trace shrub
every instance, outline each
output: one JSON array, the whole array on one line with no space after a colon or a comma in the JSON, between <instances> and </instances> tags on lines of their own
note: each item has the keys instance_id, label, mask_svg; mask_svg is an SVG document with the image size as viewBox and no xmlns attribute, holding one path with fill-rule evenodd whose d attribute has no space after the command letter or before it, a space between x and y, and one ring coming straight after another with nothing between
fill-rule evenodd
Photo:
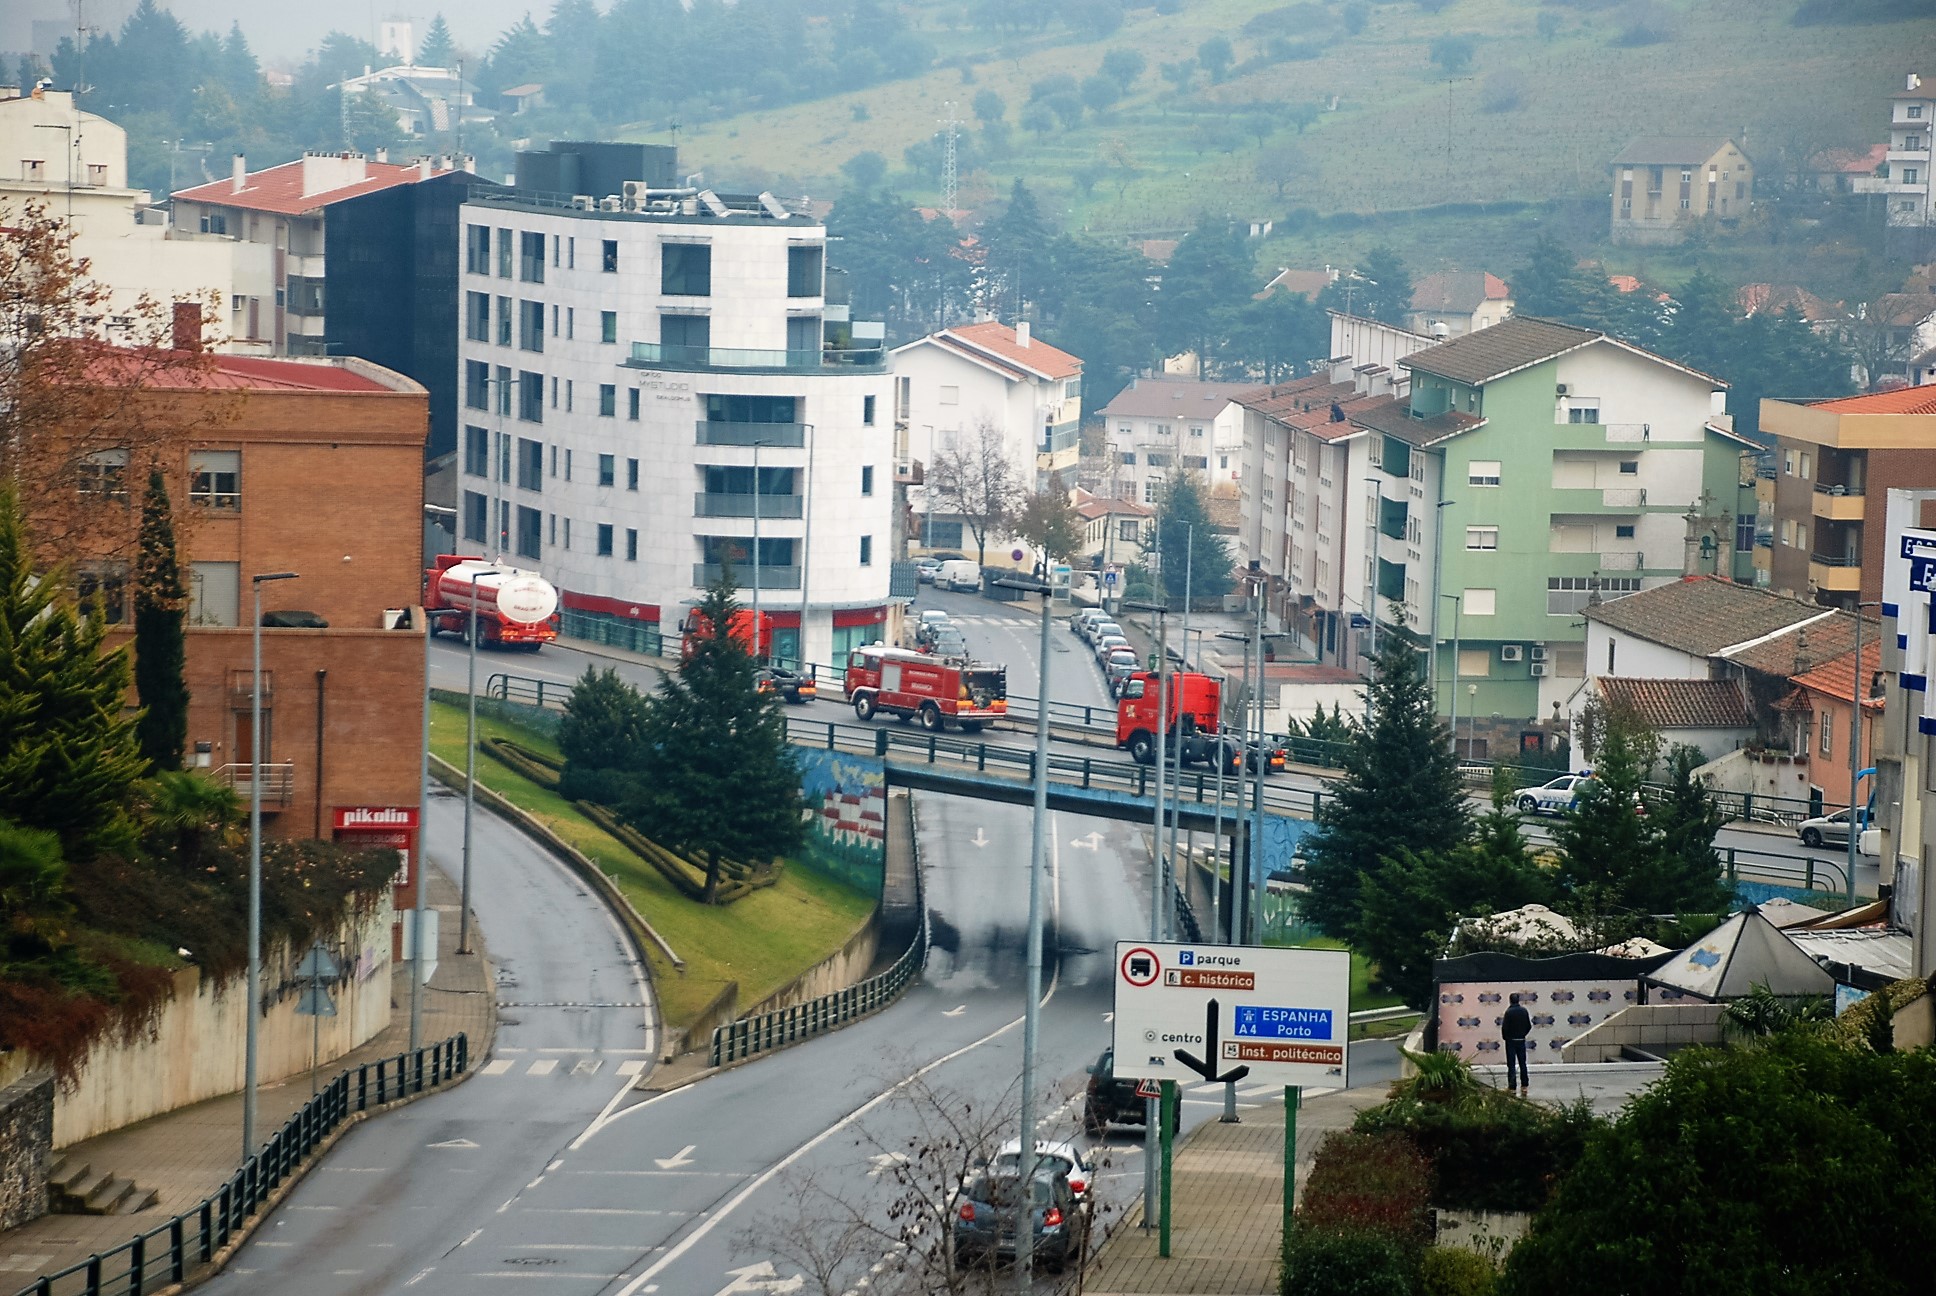
<instances>
[{"instance_id":1,"label":"shrub","mask_svg":"<svg viewBox=\"0 0 1936 1296\"><path fill-rule=\"evenodd\" d=\"M1289 1296L1413 1296L1411 1268L1403 1248L1387 1235L1372 1231L1337 1231L1297 1227L1284 1242L1281 1291Z\"/></svg>"},{"instance_id":2,"label":"shrub","mask_svg":"<svg viewBox=\"0 0 1936 1296\"><path fill-rule=\"evenodd\" d=\"M1366 1134L1400 1134L1406 1137L1432 1165L1436 1186L1432 1201L1441 1206L1477 1210L1536 1210L1547 1201L1560 1175L1576 1160L1596 1120L1583 1104L1559 1110L1518 1100L1494 1090L1481 1089L1453 1102L1435 1102L1404 1096L1359 1114L1353 1129Z\"/></svg>"},{"instance_id":3,"label":"shrub","mask_svg":"<svg viewBox=\"0 0 1936 1296\"><path fill-rule=\"evenodd\" d=\"M1497 1286L1498 1272L1491 1260L1476 1252L1459 1246L1432 1246L1426 1250L1420 1261L1418 1285L1420 1296L1491 1296Z\"/></svg>"},{"instance_id":4,"label":"shrub","mask_svg":"<svg viewBox=\"0 0 1936 1296\"><path fill-rule=\"evenodd\" d=\"M1298 1211L1298 1222L1320 1232L1377 1232L1410 1251L1423 1246L1429 1237L1428 1205L1432 1195L1431 1164L1407 1136L1394 1130L1371 1133L1333 1131L1320 1144Z\"/></svg>"}]
</instances>

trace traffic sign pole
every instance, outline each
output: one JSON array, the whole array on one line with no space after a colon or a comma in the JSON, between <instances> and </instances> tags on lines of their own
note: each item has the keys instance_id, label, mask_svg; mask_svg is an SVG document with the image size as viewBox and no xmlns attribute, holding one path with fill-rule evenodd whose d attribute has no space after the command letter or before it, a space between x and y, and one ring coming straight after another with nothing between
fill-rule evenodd
<instances>
[{"instance_id":1,"label":"traffic sign pole","mask_svg":"<svg viewBox=\"0 0 1936 1296\"><path fill-rule=\"evenodd\" d=\"M1171 1254L1172 1193L1173 1150L1178 1102L1177 1084L1173 1081L1162 1081L1161 1116L1161 1190L1159 1258L1169 1258Z\"/></svg>"},{"instance_id":2,"label":"traffic sign pole","mask_svg":"<svg viewBox=\"0 0 1936 1296\"><path fill-rule=\"evenodd\" d=\"M1288 1084L1284 1090L1285 1115L1284 1175L1282 1236L1287 1243L1292 1233L1295 1195L1296 1171L1296 1125L1301 1096L1300 1087Z\"/></svg>"}]
</instances>

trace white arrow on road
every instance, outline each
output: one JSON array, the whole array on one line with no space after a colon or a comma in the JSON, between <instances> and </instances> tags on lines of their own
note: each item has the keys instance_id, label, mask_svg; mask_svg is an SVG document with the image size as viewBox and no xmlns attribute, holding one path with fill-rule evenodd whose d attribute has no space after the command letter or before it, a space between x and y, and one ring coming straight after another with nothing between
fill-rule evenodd
<instances>
[{"instance_id":1,"label":"white arrow on road","mask_svg":"<svg viewBox=\"0 0 1936 1296\"><path fill-rule=\"evenodd\" d=\"M888 1152L871 1156L868 1178L877 1178L899 1165L907 1163L910 1158L906 1153Z\"/></svg>"},{"instance_id":2,"label":"white arrow on road","mask_svg":"<svg viewBox=\"0 0 1936 1296\"><path fill-rule=\"evenodd\" d=\"M655 1163L661 1170L671 1170L681 1168L693 1163L692 1153L696 1150L696 1145L687 1145L671 1158L655 1159Z\"/></svg>"},{"instance_id":3,"label":"white arrow on road","mask_svg":"<svg viewBox=\"0 0 1936 1296\"><path fill-rule=\"evenodd\" d=\"M458 1138L426 1145L428 1148L435 1149L473 1150L479 1148L478 1144L466 1139Z\"/></svg>"},{"instance_id":4,"label":"white arrow on road","mask_svg":"<svg viewBox=\"0 0 1936 1296\"><path fill-rule=\"evenodd\" d=\"M965 1012L965 1003L949 1010L942 1010L943 1017L954 1018L960 1016Z\"/></svg>"},{"instance_id":5,"label":"white arrow on road","mask_svg":"<svg viewBox=\"0 0 1936 1296\"><path fill-rule=\"evenodd\" d=\"M1102 1014L1105 1023L1113 1023L1114 1016L1114 1012L1106 1012Z\"/></svg>"},{"instance_id":6,"label":"white arrow on road","mask_svg":"<svg viewBox=\"0 0 1936 1296\"><path fill-rule=\"evenodd\" d=\"M986 837L985 832L982 828L978 827L977 832L974 838L970 839L971 844L979 848L984 847L990 842Z\"/></svg>"},{"instance_id":7,"label":"white arrow on road","mask_svg":"<svg viewBox=\"0 0 1936 1296\"><path fill-rule=\"evenodd\" d=\"M1102 835L1099 831L1093 831L1085 837L1074 839L1071 843L1072 847L1094 850L1098 850Z\"/></svg>"},{"instance_id":8,"label":"white arrow on road","mask_svg":"<svg viewBox=\"0 0 1936 1296\"><path fill-rule=\"evenodd\" d=\"M770 1261L725 1271L731 1281L717 1292L715 1296L737 1296L748 1293L790 1293L800 1291L805 1285L804 1276L797 1274L787 1278L780 1278Z\"/></svg>"}]
</instances>

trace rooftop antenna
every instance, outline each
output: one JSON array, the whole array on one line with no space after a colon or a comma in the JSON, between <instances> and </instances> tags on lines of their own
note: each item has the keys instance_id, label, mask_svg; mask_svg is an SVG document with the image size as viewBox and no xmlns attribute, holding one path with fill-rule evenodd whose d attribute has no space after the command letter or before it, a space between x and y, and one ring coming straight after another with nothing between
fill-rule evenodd
<instances>
[{"instance_id":1,"label":"rooftop antenna","mask_svg":"<svg viewBox=\"0 0 1936 1296\"><path fill-rule=\"evenodd\" d=\"M943 210L952 224L957 201L958 188L957 141L959 122L956 115L956 107L953 101L947 101L944 105L948 114L942 124L944 129L942 182L943 194Z\"/></svg>"}]
</instances>

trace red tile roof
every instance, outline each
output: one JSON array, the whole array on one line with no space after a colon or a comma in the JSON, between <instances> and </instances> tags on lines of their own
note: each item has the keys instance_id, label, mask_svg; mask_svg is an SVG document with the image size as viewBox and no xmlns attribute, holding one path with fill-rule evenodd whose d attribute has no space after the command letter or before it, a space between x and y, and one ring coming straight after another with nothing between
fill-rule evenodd
<instances>
[{"instance_id":1,"label":"red tile roof","mask_svg":"<svg viewBox=\"0 0 1936 1296\"><path fill-rule=\"evenodd\" d=\"M208 365L153 366L140 353L124 349L106 349L89 367L90 378L109 386L119 382L132 382L147 390L208 390L344 392L388 392L408 389L390 385L336 360L275 359L218 353L208 357Z\"/></svg>"},{"instance_id":2,"label":"red tile roof","mask_svg":"<svg viewBox=\"0 0 1936 1296\"><path fill-rule=\"evenodd\" d=\"M301 215L341 201L420 180L418 166L371 161L365 162L366 178L355 184L304 194L304 161L298 160L246 175L243 189L235 192L232 179L223 179L174 193L174 199L287 215ZM450 168L432 169L432 175L446 174Z\"/></svg>"},{"instance_id":3,"label":"red tile roof","mask_svg":"<svg viewBox=\"0 0 1936 1296\"><path fill-rule=\"evenodd\" d=\"M1843 701L1851 701L1856 690L1855 653L1851 650L1804 673L1792 677L1793 683L1801 687ZM1881 669L1881 645L1878 637L1865 642L1862 647L1862 680L1872 681ZM1864 709L1880 711L1883 705L1882 697L1864 696ZM1865 693L1873 693L1871 686Z\"/></svg>"},{"instance_id":4,"label":"red tile roof","mask_svg":"<svg viewBox=\"0 0 1936 1296\"><path fill-rule=\"evenodd\" d=\"M954 349L972 353L1026 373L1054 380L1080 377L1082 370L1082 360L1033 337L1026 346L1018 343L1014 329L1007 325L991 321L946 329L933 336L945 345L957 344Z\"/></svg>"},{"instance_id":5,"label":"red tile roof","mask_svg":"<svg viewBox=\"0 0 1936 1296\"><path fill-rule=\"evenodd\" d=\"M1751 283L1742 286L1737 295L1737 303L1746 315L1752 316L1758 313L1777 314L1794 314L1807 321L1814 322L1835 319L1840 313L1832 305L1801 286L1792 284Z\"/></svg>"},{"instance_id":6,"label":"red tile roof","mask_svg":"<svg viewBox=\"0 0 1936 1296\"><path fill-rule=\"evenodd\" d=\"M1605 676L1595 678L1595 686L1610 705L1628 708L1637 713L1648 726L1657 729L1753 729L1755 720L1739 685L1731 680L1699 679L1637 679Z\"/></svg>"},{"instance_id":7,"label":"red tile roof","mask_svg":"<svg viewBox=\"0 0 1936 1296\"><path fill-rule=\"evenodd\" d=\"M1811 408L1841 414L1894 414L1923 415L1936 414L1936 386L1924 385L1823 401L1814 404Z\"/></svg>"}]
</instances>

